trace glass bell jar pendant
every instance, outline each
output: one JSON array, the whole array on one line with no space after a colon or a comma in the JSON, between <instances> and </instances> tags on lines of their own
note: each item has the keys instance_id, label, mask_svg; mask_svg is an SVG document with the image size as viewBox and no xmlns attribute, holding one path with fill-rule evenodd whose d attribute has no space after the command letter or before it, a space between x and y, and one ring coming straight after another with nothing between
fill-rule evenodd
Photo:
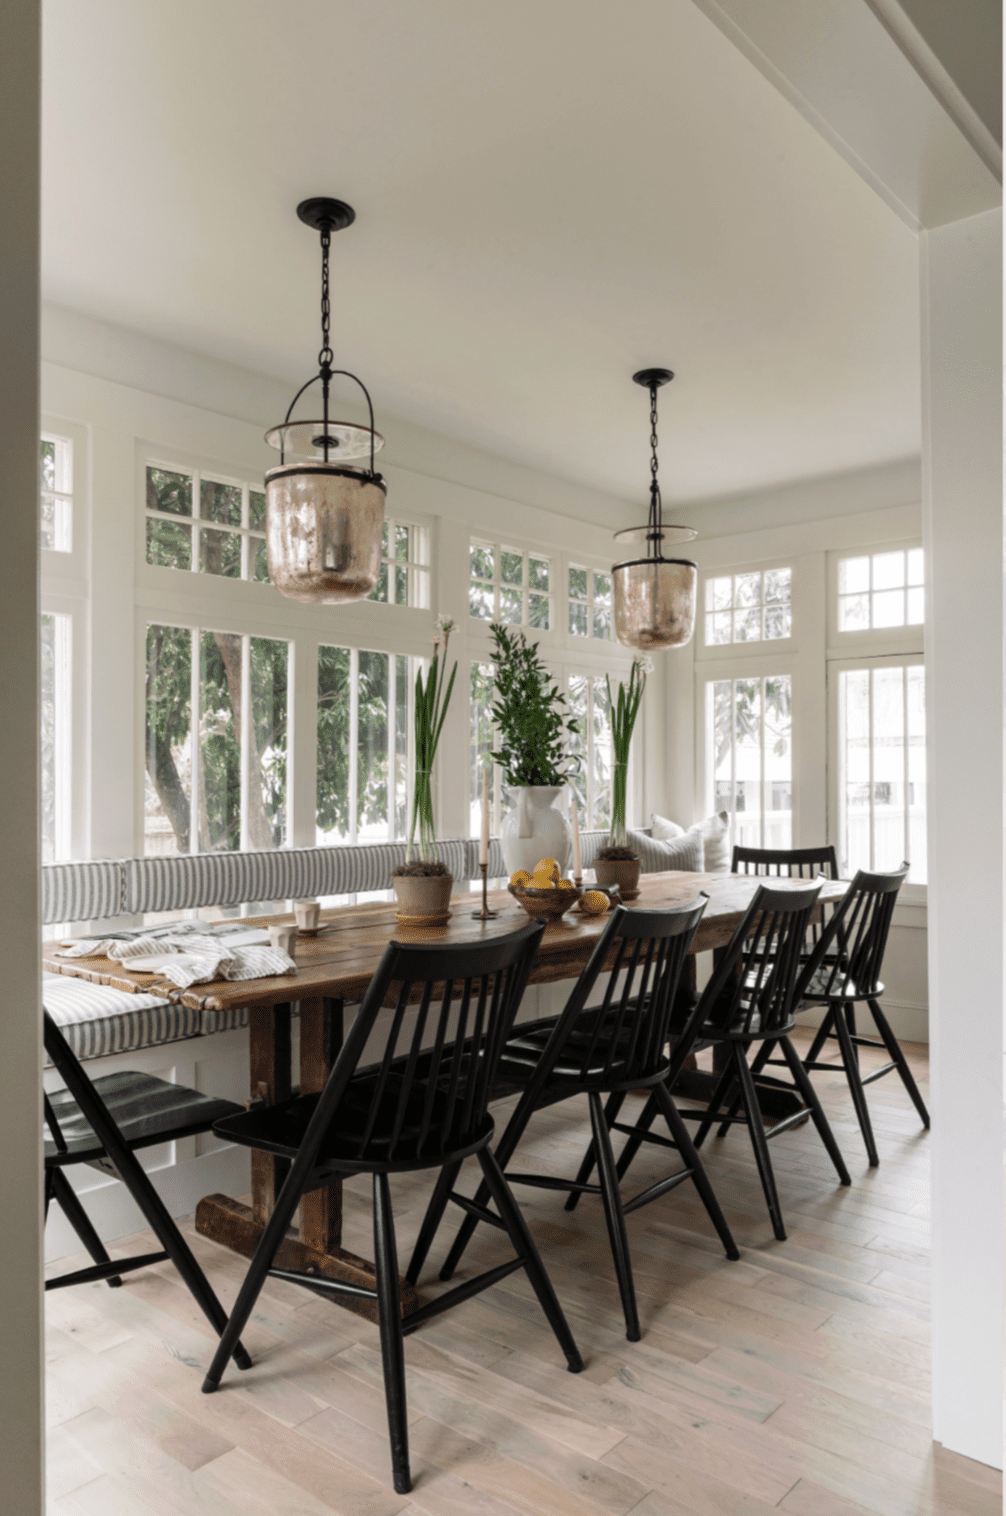
<instances>
[{"instance_id":1,"label":"glass bell jar pendant","mask_svg":"<svg viewBox=\"0 0 1006 1516\"><path fill-rule=\"evenodd\" d=\"M280 463L265 474L267 508L266 529L269 580L284 596L300 601L337 605L366 598L375 587L380 573L386 485L374 466L375 453L385 442L375 430L371 395L356 375L332 368L333 354L330 344L329 257L331 234L350 225L356 217L352 208L339 200L314 197L299 204L297 211L300 220L320 232L322 255L321 310L322 346L319 355L319 370L294 396L283 424L266 432L266 441L280 451ZM331 380L338 375L354 380L368 402L369 428L331 419L329 409ZM307 388L321 381L322 418L291 422L292 411Z\"/></svg>"},{"instance_id":2,"label":"glass bell jar pendant","mask_svg":"<svg viewBox=\"0 0 1006 1516\"><path fill-rule=\"evenodd\" d=\"M623 645L648 652L686 645L691 639L694 627L697 578L697 567L693 561L664 556L664 547L693 540L698 534L691 528L664 524L658 477L657 444L657 390L675 376L667 369L645 369L633 375L634 382L650 390L651 453L650 509L647 524L615 533L615 542L645 544L645 555L614 564L612 570L616 638Z\"/></svg>"}]
</instances>

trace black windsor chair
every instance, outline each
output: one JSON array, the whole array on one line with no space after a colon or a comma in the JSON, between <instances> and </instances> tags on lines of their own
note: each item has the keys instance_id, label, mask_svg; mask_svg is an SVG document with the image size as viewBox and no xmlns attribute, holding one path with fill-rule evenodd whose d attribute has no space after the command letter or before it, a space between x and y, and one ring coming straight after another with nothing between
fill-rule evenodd
<instances>
[{"instance_id":1,"label":"black windsor chair","mask_svg":"<svg viewBox=\"0 0 1006 1516\"><path fill-rule=\"evenodd\" d=\"M806 1072L844 1070L871 1166L878 1166L879 1160L864 1088L896 1069L926 1129L930 1126L929 1114L903 1052L878 1002L885 989L879 977L898 893L910 866L907 862L891 873L858 872L836 911L803 975L797 993L804 1001L828 1006L803 1065ZM885 1048L891 1060L863 1077L859 1066L859 1047ZM865 1002L880 1035L879 1039L857 1034L856 1005ZM839 1063L820 1061L820 1053L829 1039L839 1043ZM761 1064L772 1061L759 1054Z\"/></svg>"},{"instance_id":2,"label":"black windsor chair","mask_svg":"<svg viewBox=\"0 0 1006 1516\"><path fill-rule=\"evenodd\" d=\"M486 1109L502 1048L511 1029L545 925L537 921L509 935L485 941L442 946L389 943L322 1092L248 1110L217 1124L221 1137L289 1159L291 1165L234 1306L230 1321L202 1387L207 1394L218 1388L232 1343L243 1329L268 1275L275 1276L328 1296L348 1295L377 1302L395 1491L410 1492L403 1335L523 1267L573 1373L582 1370L582 1361L533 1239L490 1148L495 1126ZM418 1309L403 1320L388 1174L440 1167L437 1193L508 1233L517 1255ZM376 1290L351 1285L314 1273L275 1268L272 1262L302 1195L337 1174L372 1174ZM475 1155L499 1215L449 1191L464 1158ZM391 1008L385 1047L379 1064L359 1066L367 1041L385 1005ZM414 1007L414 1026L406 1025Z\"/></svg>"},{"instance_id":3,"label":"black windsor chair","mask_svg":"<svg viewBox=\"0 0 1006 1516\"><path fill-rule=\"evenodd\" d=\"M535 1109L582 1093L588 1096L600 1184L536 1174L506 1172L509 1182L575 1193L601 1194L629 1341L639 1341L640 1330L624 1216L655 1200L690 1177L695 1184L730 1259L740 1257L696 1150L668 1091L668 1025L691 942L709 897L668 911L627 910L623 905L613 911L559 1018L517 1027L502 1052L500 1078L523 1086L521 1097L494 1152L504 1172ZM685 1166L624 1202L620 1194L609 1130L627 1092L649 1088L670 1131L670 1139L653 1136L650 1140L678 1151ZM408 1278L415 1283L443 1214L446 1195L438 1189L431 1200L409 1268ZM482 1186L451 1247L440 1278L451 1278L474 1230L489 1192ZM600 1004L589 1008L587 1002L613 954L609 980ZM602 1093L616 1101L606 1121L601 1102Z\"/></svg>"},{"instance_id":4,"label":"black windsor chair","mask_svg":"<svg viewBox=\"0 0 1006 1516\"><path fill-rule=\"evenodd\" d=\"M49 1012L44 1012L44 1048L66 1088L43 1096L47 1133L44 1146L44 1198L46 1218L53 1199L59 1205L95 1265L46 1280L46 1291L104 1279L111 1287L120 1287L122 1274L169 1259L219 1335L227 1324L227 1314L135 1154L138 1150L211 1130L216 1120L241 1112L240 1106L143 1073L121 1071L90 1080ZM164 1251L112 1260L65 1173L67 1168L84 1164L121 1179L159 1241ZM236 1337L229 1350L240 1369L251 1368L251 1359Z\"/></svg>"},{"instance_id":5,"label":"black windsor chair","mask_svg":"<svg viewBox=\"0 0 1006 1516\"><path fill-rule=\"evenodd\" d=\"M784 884L761 886L716 965L710 979L684 1024L670 1029L677 1034L666 1084L672 1089L688 1058L698 1047L719 1044L727 1048L727 1060L706 1110L679 1110L681 1118L700 1122L694 1146L700 1148L726 1101L737 1102L722 1120L720 1135L735 1123L747 1126L776 1238L784 1241L786 1234L767 1142L805 1119L808 1111L844 1186L852 1182L821 1105L789 1036L795 1025L796 993L805 939L821 886ZM780 1048L807 1109L797 1111L766 1130L747 1053L754 1042ZM624 1177L660 1108L655 1094L651 1096L620 1157L617 1174ZM770 1076L762 1083L792 1088Z\"/></svg>"},{"instance_id":6,"label":"black windsor chair","mask_svg":"<svg viewBox=\"0 0 1006 1516\"><path fill-rule=\"evenodd\" d=\"M732 852L731 872L759 876L813 879L822 874L831 879L839 879L836 849L831 845L800 849L761 849L735 845Z\"/></svg>"}]
</instances>

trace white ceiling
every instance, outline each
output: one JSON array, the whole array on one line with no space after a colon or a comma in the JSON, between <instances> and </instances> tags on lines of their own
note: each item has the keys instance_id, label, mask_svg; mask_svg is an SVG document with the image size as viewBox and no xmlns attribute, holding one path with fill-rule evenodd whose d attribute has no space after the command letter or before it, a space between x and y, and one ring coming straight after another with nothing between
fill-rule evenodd
<instances>
[{"instance_id":1,"label":"white ceiling","mask_svg":"<svg viewBox=\"0 0 1006 1516\"><path fill-rule=\"evenodd\" d=\"M692 500L901 459L919 451L918 283L916 238L689 0L333 0L47 0L45 15L43 281L46 299L295 383L311 374L317 348L317 239L293 214L301 197L333 193L355 205L358 222L333 240L333 330L337 360L368 382L387 432L396 416L616 494L646 499L646 396L629 382L634 368L661 363L678 372L662 406L664 495Z\"/></svg>"}]
</instances>

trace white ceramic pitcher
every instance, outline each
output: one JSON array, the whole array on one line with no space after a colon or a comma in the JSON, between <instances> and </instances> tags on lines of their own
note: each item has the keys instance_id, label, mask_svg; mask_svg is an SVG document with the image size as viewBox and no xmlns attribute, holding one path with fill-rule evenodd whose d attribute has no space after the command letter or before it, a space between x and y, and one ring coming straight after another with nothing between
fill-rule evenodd
<instances>
[{"instance_id":1,"label":"white ceramic pitcher","mask_svg":"<svg viewBox=\"0 0 1006 1516\"><path fill-rule=\"evenodd\" d=\"M566 874L571 848L571 836L569 824L564 814L555 808L554 802L565 791L565 786L527 786L516 790L517 804L502 821L500 840L508 877L521 868L532 873L535 863L546 857L555 858L562 873Z\"/></svg>"}]
</instances>

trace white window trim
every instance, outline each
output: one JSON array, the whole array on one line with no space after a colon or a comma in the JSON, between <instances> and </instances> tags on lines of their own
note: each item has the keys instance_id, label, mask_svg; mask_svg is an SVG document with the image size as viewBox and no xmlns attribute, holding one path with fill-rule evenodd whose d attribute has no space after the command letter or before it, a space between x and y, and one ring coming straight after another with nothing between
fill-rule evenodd
<instances>
[{"instance_id":1,"label":"white window trim","mask_svg":"<svg viewBox=\"0 0 1006 1516\"><path fill-rule=\"evenodd\" d=\"M578 560L571 556L566 559L564 567L563 587L566 603L562 628L569 644L574 648L588 650L595 646L607 648L616 643L614 624L614 589L611 565L602 566ZM594 574L606 574L612 587L611 598L608 607L611 625L609 638L596 637L593 630L594 623L595 597ZM570 626L570 613L573 605L585 606L587 611L588 631L583 636L573 632ZM572 570L581 570L587 574L587 591L585 600L574 596L569 591L569 575Z\"/></svg>"},{"instance_id":2,"label":"white window trim","mask_svg":"<svg viewBox=\"0 0 1006 1516\"><path fill-rule=\"evenodd\" d=\"M909 538L829 551L827 558L827 658L872 657L887 654L922 654L924 649L924 622L902 627L839 631L838 626L838 585L839 563L843 560L859 557L873 557L889 551L905 551L922 547L921 537ZM929 591L927 564L924 589L927 596Z\"/></svg>"},{"instance_id":3,"label":"white window trim","mask_svg":"<svg viewBox=\"0 0 1006 1516\"><path fill-rule=\"evenodd\" d=\"M490 638L489 625L501 620L501 597L504 590L519 591L522 597L522 618L520 622L505 622L509 630L526 632L528 639L554 641L558 632L558 618L560 611L560 588L557 584L558 560L554 552L529 543L493 537L473 530L469 535L465 604L468 633L477 635L480 627L484 629L484 635ZM470 612L470 587L474 583L486 588L493 587L494 613L490 619L472 616ZM471 574L470 552L472 548L490 549L494 558L494 576L492 581ZM523 562L521 587L502 580L502 556L503 552L522 555ZM534 627L530 623L530 598L533 594L548 599L549 605L549 628ZM547 563L549 575L549 591L534 589L530 584L530 558Z\"/></svg>"},{"instance_id":4,"label":"white window trim","mask_svg":"<svg viewBox=\"0 0 1006 1516\"><path fill-rule=\"evenodd\" d=\"M41 419L40 440L66 440L72 445L71 550L67 551L42 548L40 552L40 570L43 586L48 582L58 583L58 592L78 593L86 597L87 589L90 532L90 428L47 413Z\"/></svg>"},{"instance_id":5,"label":"white window trim","mask_svg":"<svg viewBox=\"0 0 1006 1516\"><path fill-rule=\"evenodd\" d=\"M778 651L783 654L793 653L797 645L799 633L797 622L798 594L798 553L770 559L719 564L700 569L696 597L696 624L694 634L695 662L720 661L764 657L767 652L773 655ZM705 640L705 616L706 584L708 580L755 572L764 573L787 567L791 572L791 597L790 601L791 631L789 637L722 644L707 644Z\"/></svg>"},{"instance_id":6,"label":"white window trim","mask_svg":"<svg viewBox=\"0 0 1006 1516\"><path fill-rule=\"evenodd\" d=\"M827 685L829 744L828 803L828 841L834 844L842 867L841 851L842 843L840 824L841 806L839 789L841 776L841 762L838 748L839 726L838 698L839 674L844 671L890 667L925 666L924 654L920 651L891 654L851 656L829 659L827 666ZM898 908L905 906L926 906L928 897L927 884L905 882L898 895Z\"/></svg>"}]
</instances>

